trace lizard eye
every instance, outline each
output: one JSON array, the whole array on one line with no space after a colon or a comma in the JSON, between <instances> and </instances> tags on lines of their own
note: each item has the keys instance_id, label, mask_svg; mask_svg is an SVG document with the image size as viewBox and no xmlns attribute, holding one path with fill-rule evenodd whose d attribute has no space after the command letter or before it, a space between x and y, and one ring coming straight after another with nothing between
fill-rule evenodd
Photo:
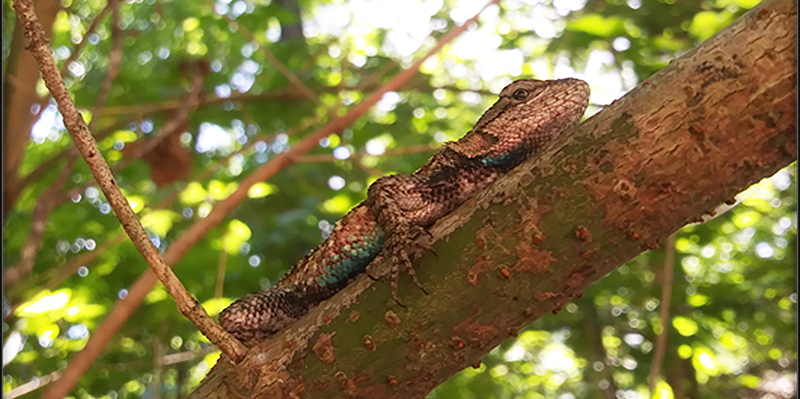
<instances>
[{"instance_id":1,"label":"lizard eye","mask_svg":"<svg viewBox=\"0 0 800 399\"><path fill-rule=\"evenodd\" d=\"M513 94L513 98L516 100L522 101L523 100L528 96L528 92L526 90L522 89L517 89Z\"/></svg>"}]
</instances>

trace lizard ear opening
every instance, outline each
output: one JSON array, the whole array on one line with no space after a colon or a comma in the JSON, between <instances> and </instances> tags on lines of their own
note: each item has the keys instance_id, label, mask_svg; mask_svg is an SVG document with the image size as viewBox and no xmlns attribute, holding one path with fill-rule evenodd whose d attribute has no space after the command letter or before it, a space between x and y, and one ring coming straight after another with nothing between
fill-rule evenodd
<instances>
[{"instance_id":1,"label":"lizard ear opening","mask_svg":"<svg viewBox=\"0 0 800 399\"><path fill-rule=\"evenodd\" d=\"M469 158L473 158L485 155L499 139L494 136L479 132L473 130L456 142L449 142L446 147L455 151Z\"/></svg>"}]
</instances>

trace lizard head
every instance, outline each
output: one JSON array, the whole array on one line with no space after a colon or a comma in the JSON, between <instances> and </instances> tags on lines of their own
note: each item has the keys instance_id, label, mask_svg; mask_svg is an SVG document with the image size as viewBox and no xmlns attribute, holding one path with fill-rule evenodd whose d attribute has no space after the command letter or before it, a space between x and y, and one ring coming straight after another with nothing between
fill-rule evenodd
<instances>
[{"instance_id":1,"label":"lizard head","mask_svg":"<svg viewBox=\"0 0 800 399\"><path fill-rule=\"evenodd\" d=\"M530 79L518 80L511 83L500 92L499 99L478 121L470 132L458 141L449 143L447 147L471 158L479 158L486 166L512 166L537 152L540 148L553 140L555 136L580 120L588 104L590 90L587 83L578 79L567 78L547 81Z\"/></svg>"}]
</instances>

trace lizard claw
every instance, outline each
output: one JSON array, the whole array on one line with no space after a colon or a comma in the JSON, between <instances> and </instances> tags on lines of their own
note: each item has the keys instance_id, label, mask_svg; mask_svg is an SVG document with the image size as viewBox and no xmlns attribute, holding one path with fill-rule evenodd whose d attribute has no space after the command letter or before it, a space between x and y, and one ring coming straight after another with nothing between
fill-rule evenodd
<instances>
[{"instance_id":1,"label":"lizard claw","mask_svg":"<svg viewBox=\"0 0 800 399\"><path fill-rule=\"evenodd\" d=\"M390 275L391 293L392 298L401 306L405 307L400 301L398 295L398 286L400 266L403 265L417 287L419 287L427 296L428 292L419 281L415 270L405 248L411 241L409 238L409 230L402 232L397 232L390 237L385 247L391 255L392 262Z\"/></svg>"}]
</instances>

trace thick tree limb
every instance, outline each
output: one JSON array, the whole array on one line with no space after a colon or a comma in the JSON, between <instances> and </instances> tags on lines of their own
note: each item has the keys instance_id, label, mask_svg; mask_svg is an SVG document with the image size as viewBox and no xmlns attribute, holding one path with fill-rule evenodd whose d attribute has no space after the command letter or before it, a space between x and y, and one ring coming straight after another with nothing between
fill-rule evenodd
<instances>
[{"instance_id":1,"label":"thick tree limb","mask_svg":"<svg viewBox=\"0 0 800 399\"><path fill-rule=\"evenodd\" d=\"M417 72L424 61L460 34L476 21L480 13L491 4L495 4L500 0L491 0L477 14L462 25L449 30L426 54L414 62L411 67L397 74L390 80L374 91L361 102L350 109L346 115L336 118L309 135L287 152L279 155L240 182L239 187L227 198L216 205L207 217L190 226L168 249L164 255L166 263L174 265L188 252L190 248L202 239L208 231L219 223L246 197L248 189L255 183L267 180L285 167L293 163L296 157L316 147L320 139L330 134L339 132L349 126L368 111L386 92L398 90ZM65 370L61 378L42 396L46 399L61 398L69 393L79 378L90 366L111 338L138 306L158 280L152 271L148 270L132 285L127 296L118 302L102 323L92 334L83 350L76 355ZM21 2L26 0L15 0Z\"/></svg>"},{"instance_id":2,"label":"thick tree limb","mask_svg":"<svg viewBox=\"0 0 800 399\"><path fill-rule=\"evenodd\" d=\"M430 229L436 255L426 254L417 264L418 276L430 295L424 296L407 277L401 278L401 296L408 308L400 308L390 299L388 281L361 276L339 294L284 331L264 342L253 342L246 360L235 366L223 357L192 396L196 398L236 397L305 398L356 397L419 398L540 317L561 306L615 268L658 243L680 228L764 177L770 176L796 159L796 6L792 0L766 0L733 24L663 70L565 136L537 158L528 161ZM386 274L387 263L374 264L373 275Z\"/></svg>"}]
</instances>

